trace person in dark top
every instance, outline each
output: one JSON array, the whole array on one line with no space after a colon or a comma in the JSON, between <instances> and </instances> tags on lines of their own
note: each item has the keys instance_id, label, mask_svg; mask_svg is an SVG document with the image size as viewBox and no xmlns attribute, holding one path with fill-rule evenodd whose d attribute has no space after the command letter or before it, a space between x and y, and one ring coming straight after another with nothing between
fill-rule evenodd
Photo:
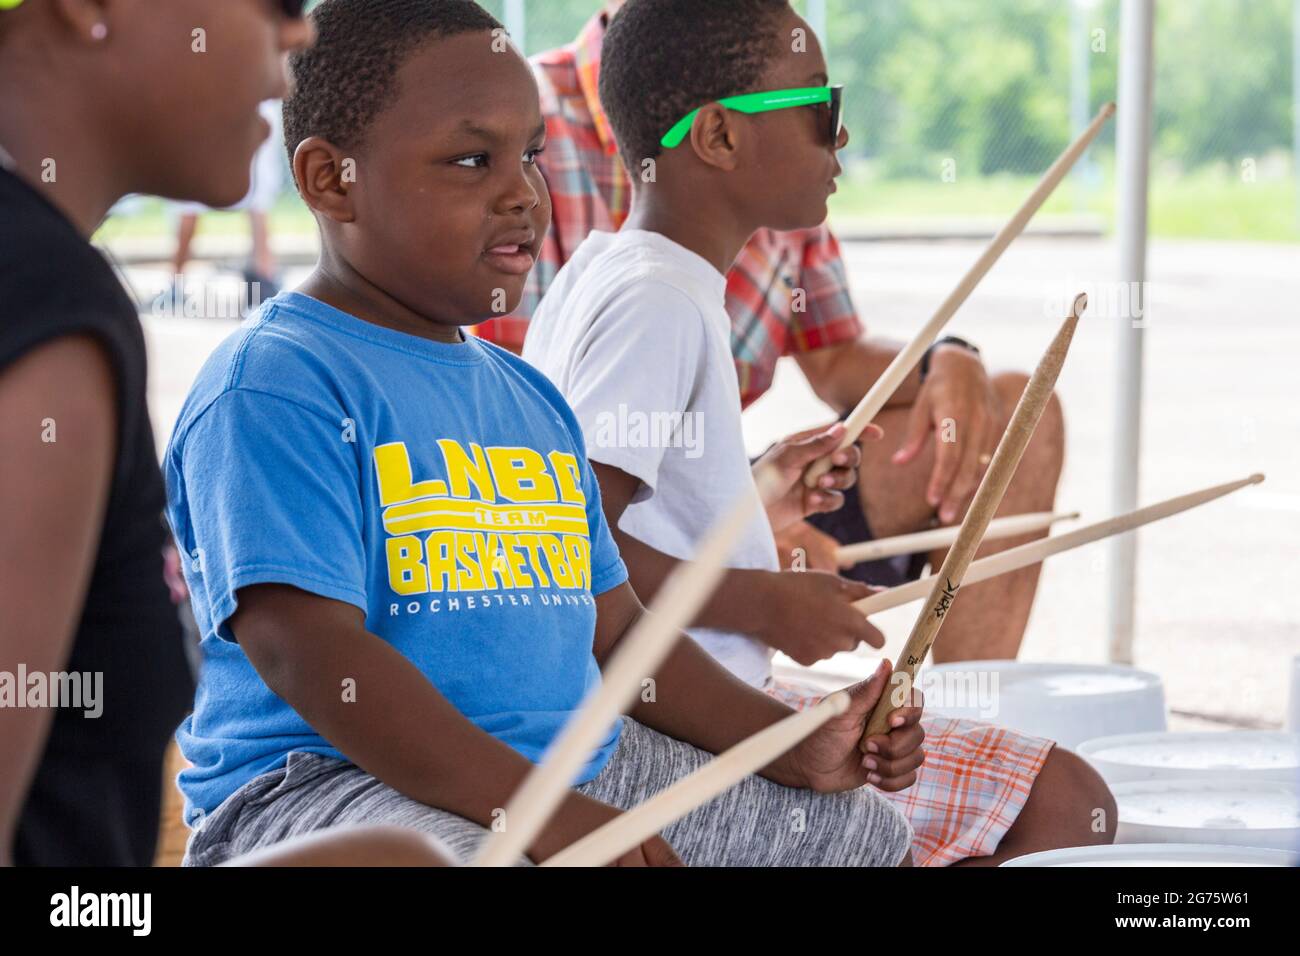
<instances>
[{"instance_id":1,"label":"person in dark top","mask_svg":"<svg viewBox=\"0 0 1300 956\"><path fill-rule=\"evenodd\" d=\"M5 318L0 326L0 392L30 414L13 414L14 403L4 400L4 432L15 432L13 474L1 480L4 512L26 522L51 549L43 560L40 545L14 526L4 535L5 616L12 625L50 633L54 597L68 598L79 574L76 558L94 554L72 645L61 662L50 644L30 649L41 665L19 658L29 672L66 671L80 676L81 697L101 697L52 709L48 737L18 822L13 855L19 865L149 864L158 827L162 755L169 735L188 708L193 688L176 614L162 576L164 496L145 399L145 348L136 312L108 265L55 206L10 171L0 172L0 248L5 250L0 286ZM82 527L70 528L71 517L54 517L67 508ZM6 635L4 655L7 664L13 647ZM44 414L31 400L51 402Z\"/></svg>"},{"instance_id":2,"label":"person in dark top","mask_svg":"<svg viewBox=\"0 0 1300 956\"><path fill-rule=\"evenodd\" d=\"M119 197L138 191L225 207L248 191L250 158L268 131L257 104L287 94L283 55L311 42L301 0L181 0L108 4L98 0L20 0L16 8L0 10L0 350L0 827L0 865L150 865L155 851L166 740L193 704L193 684L162 568L164 490L146 403L146 352L137 312L89 236ZM428 840L390 831L320 841L256 863L441 862ZM202 24L205 53L197 56L195 25Z\"/></svg>"}]
</instances>

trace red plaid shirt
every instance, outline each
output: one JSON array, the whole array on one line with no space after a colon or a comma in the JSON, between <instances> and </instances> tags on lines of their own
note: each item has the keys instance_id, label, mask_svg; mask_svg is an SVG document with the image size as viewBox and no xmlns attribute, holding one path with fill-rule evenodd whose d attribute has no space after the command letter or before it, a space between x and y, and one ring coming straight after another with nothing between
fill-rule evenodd
<instances>
[{"instance_id":1,"label":"red plaid shirt","mask_svg":"<svg viewBox=\"0 0 1300 956\"><path fill-rule=\"evenodd\" d=\"M628 216L631 198L629 180L598 96L598 68L606 21L603 12L590 20L574 43L532 58L547 126L547 147L539 162L552 196L553 222L525 288L521 304L514 313L482 323L476 333L493 342L517 349L522 346L529 318L558 271L592 230L617 231ZM744 404L748 405L770 387L778 358L855 340L863 331L849 295L847 278L837 241L825 225L814 229L791 232L758 231L742 250L728 276L726 308L732 319L732 345ZM803 290L803 309L796 312L795 289Z\"/></svg>"}]
</instances>

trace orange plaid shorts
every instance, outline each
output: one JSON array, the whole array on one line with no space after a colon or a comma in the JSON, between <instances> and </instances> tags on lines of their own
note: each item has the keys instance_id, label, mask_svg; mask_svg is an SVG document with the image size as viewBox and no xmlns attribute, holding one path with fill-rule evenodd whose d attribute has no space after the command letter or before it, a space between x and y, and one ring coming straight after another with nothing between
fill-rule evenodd
<instances>
[{"instance_id":1,"label":"orange plaid shorts","mask_svg":"<svg viewBox=\"0 0 1300 956\"><path fill-rule=\"evenodd\" d=\"M923 717L925 761L913 786L902 792L885 794L908 819L914 831L913 858L916 866L946 866L966 858L992 855L1023 808L1033 784L1055 742L968 718ZM764 688L767 693L799 711L816 703L826 694L813 686L775 679Z\"/></svg>"}]
</instances>

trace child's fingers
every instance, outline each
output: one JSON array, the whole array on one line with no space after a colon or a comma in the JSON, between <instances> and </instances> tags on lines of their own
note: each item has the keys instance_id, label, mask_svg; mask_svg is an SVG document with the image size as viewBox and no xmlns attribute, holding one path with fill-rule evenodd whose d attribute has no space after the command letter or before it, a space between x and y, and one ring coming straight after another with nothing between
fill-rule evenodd
<instances>
[{"instance_id":1,"label":"child's fingers","mask_svg":"<svg viewBox=\"0 0 1300 956\"><path fill-rule=\"evenodd\" d=\"M924 728L917 722L884 735L874 735L868 738L868 745L874 743L877 749L873 751L869 745L864 756L888 759L896 759L913 752L921 747L925 738Z\"/></svg>"},{"instance_id":2,"label":"child's fingers","mask_svg":"<svg viewBox=\"0 0 1300 956\"><path fill-rule=\"evenodd\" d=\"M884 635L858 610L850 606L851 602L867 597L879 590L868 585L848 579L839 578L837 582L838 586L838 597L844 601L843 608L833 605L826 609L827 621L842 621L853 635L855 647L862 642L876 649L883 648L885 641Z\"/></svg>"},{"instance_id":3,"label":"child's fingers","mask_svg":"<svg viewBox=\"0 0 1300 956\"><path fill-rule=\"evenodd\" d=\"M875 735L867 740L875 740L886 737L891 737L899 731L912 726L920 726L919 721L924 712L919 700L920 692L913 688L912 693L912 699L917 702L913 705L897 707L890 711L888 719L890 730L883 734ZM898 693L900 688L892 681L888 693L894 695ZM866 740L862 748L866 750Z\"/></svg>"},{"instance_id":4,"label":"child's fingers","mask_svg":"<svg viewBox=\"0 0 1300 956\"><path fill-rule=\"evenodd\" d=\"M891 759L876 755L865 755L861 761L862 767L868 774L869 783L879 786L886 782L899 780L915 773L923 765L926 755L924 749L919 747L904 755Z\"/></svg>"},{"instance_id":5,"label":"child's fingers","mask_svg":"<svg viewBox=\"0 0 1300 956\"><path fill-rule=\"evenodd\" d=\"M916 783L918 772L914 770L900 776L892 777L881 777L878 782L871 779L874 774L868 774L868 782L881 791L890 792L900 792L907 789Z\"/></svg>"},{"instance_id":6,"label":"child's fingers","mask_svg":"<svg viewBox=\"0 0 1300 956\"><path fill-rule=\"evenodd\" d=\"M854 473L851 479L845 474L836 475L831 482L821 481L819 487L847 488L856 482L856 473L861 463L861 450L856 441L844 448L839 447L847 433L843 422L837 422L827 428L797 433L786 438L777 446L772 459L782 469L801 470L821 458L829 458L834 471L843 470ZM859 439L877 440L883 436L883 430L870 424Z\"/></svg>"},{"instance_id":7,"label":"child's fingers","mask_svg":"<svg viewBox=\"0 0 1300 956\"><path fill-rule=\"evenodd\" d=\"M864 619L864 624L860 631L860 641L877 650L883 648L885 644L885 637L882 632L868 621Z\"/></svg>"},{"instance_id":8,"label":"child's fingers","mask_svg":"<svg viewBox=\"0 0 1300 956\"><path fill-rule=\"evenodd\" d=\"M885 734L871 735L862 741L860 749L867 755L881 755L887 757L895 757L907 752L911 748L919 747L925 736L924 729L920 722L922 711L921 707L904 707L893 711L890 715L891 724L901 719L901 723Z\"/></svg>"},{"instance_id":9,"label":"child's fingers","mask_svg":"<svg viewBox=\"0 0 1300 956\"><path fill-rule=\"evenodd\" d=\"M813 439L820 439L828 436L837 429L836 439L841 438L845 430L842 421L836 421L787 435L782 439L782 443L789 445L801 443Z\"/></svg>"},{"instance_id":10,"label":"child's fingers","mask_svg":"<svg viewBox=\"0 0 1300 956\"><path fill-rule=\"evenodd\" d=\"M855 471L860 467L862 454L860 446L856 443L836 451L831 456L831 465L837 469L841 468Z\"/></svg>"},{"instance_id":11,"label":"child's fingers","mask_svg":"<svg viewBox=\"0 0 1300 956\"><path fill-rule=\"evenodd\" d=\"M835 467L820 477L817 484L820 490L845 490L854 486L858 479L858 472L856 467Z\"/></svg>"},{"instance_id":12,"label":"child's fingers","mask_svg":"<svg viewBox=\"0 0 1300 956\"><path fill-rule=\"evenodd\" d=\"M924 694L913 682L906 696L907 704L898 708L890 715L889 724L892 730L919 721L924 709Z\"/></svg>"},{"instance_id":13,"label":"child's fingers","mask_svg":"<svg viewBox=\"0 0 1300 956\"><path fill-rule=\"evenodd\" d=\"M847 689L850 699L848 714L855 718L865 719L871 713L885 688L892 666L887 658L882 660L871 677L852 686Z\"/></svg>"},{"instance_id":14,"label":"child's fingers","mask_svg":"<svg viewBox=\"0 0 1300 956\"><path fill-rule=\"evenodd\" d=\"M791 436L781 442L776 454L776 462L782 469L801 470L818 459L833 455L844 437L845 431L843 424L838 422L829 428L818 432L808 437Z\"/></svg>"},{"instance_id":15,"label":"child's fingers","mask_svg":"<svg viewBox=\"0 0 1300 956\"><path fill-rule=\"evenodd\" d=\"M803 510L805 515L833 512L844 506L844 494L840 491L825 489L805 490Z\"/></svg>"},{"instance_id":16,"label":"child's fingers","mask_svg":"<svg viewBox=\"0 0 1300 956\"><path fill-rule=\"evenodd\" d=\"M655 867L681 867L685 865L671 846L661 837L655 836L642 843L641 848L648 866Z\"/></svg>"}]
</instances>

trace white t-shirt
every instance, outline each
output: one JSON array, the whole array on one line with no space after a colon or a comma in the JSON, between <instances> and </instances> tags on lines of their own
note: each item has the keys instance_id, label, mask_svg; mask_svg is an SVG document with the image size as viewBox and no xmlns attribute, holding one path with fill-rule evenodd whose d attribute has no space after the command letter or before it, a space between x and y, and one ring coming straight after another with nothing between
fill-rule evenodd
<instances>
[{"instance_id":1,"label":"white t-shirt","mask_svg":"<svg viewBox=\"0 0 1300 956\"><path fill-rule=\"evenodd\" d=\"M658 233L624 228L619 234L593 231L558 274L529 323L523 357L549 377L566 397L583 429L589 459L626 471L643 482L618 524L624 532L676 559L693 558L704 534L744 495L754 497L754 515L728 562L731 568L779 569L774 539L759 498L743 442L738 381L730 348L731 323L725 308L726 278L701 257ZM739 678L758 686L770 677L772 650L747 635L697 628L689 634Z\"/></svg>"}]
</instances>

